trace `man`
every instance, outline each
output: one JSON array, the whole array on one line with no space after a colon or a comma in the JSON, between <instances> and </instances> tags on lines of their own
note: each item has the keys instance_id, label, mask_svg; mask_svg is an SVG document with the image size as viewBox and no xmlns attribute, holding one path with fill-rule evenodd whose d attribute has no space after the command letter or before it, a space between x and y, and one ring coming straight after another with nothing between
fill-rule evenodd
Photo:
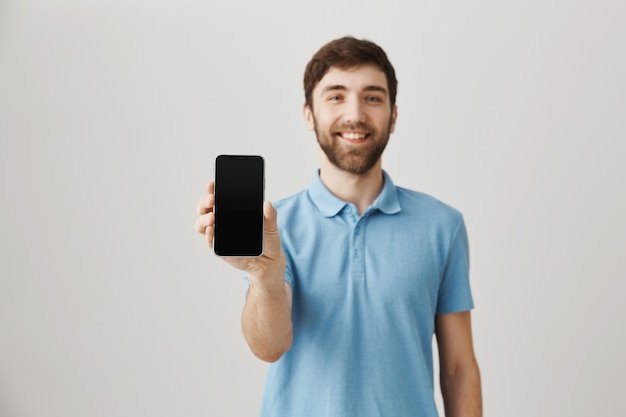
<instances>
[{"instance_id":1,"label":"man","mask_svg":"<svg viewBox=\"0 0 626 417\"><path fill-rule=\"evenodd\" d=\"M241 324L250 349L260 358L270 362L261 416L300 417L437 416L433 393L432 336L436 334L440 360L440 378L446 416L482 416L480 378L472 344L470 311L473 307L468 278L468 247L462 214L428 195L396 187L382 167L381 157L397 119L395 72L384 51L372 42L345 37L323 46L307 65L304 80L305 97L304 116L308 128L315 131L320 148L320 168L308 189L277 203L275 211L270 202L265 202L265 252L260 258L226 258L227 262L247 273L249 286ZM197 230L205 235L209 247L213 238L213 182L198 204Z\"/></svg>"}]
</instances>

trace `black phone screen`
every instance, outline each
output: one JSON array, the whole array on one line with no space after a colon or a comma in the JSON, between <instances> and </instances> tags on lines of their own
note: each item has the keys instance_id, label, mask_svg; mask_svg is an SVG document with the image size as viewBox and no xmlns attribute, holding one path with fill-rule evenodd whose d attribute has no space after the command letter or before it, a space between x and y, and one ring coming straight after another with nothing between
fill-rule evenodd
<instances>
[{"instance_id":1,"label":"black phone screen","mask_svg":"<svg viewBox=\"0 0 626 417\"><path fill-rule=\"evenodd\" d=\"M216 158L215 169L215 208L214 251L217 256L261 256L263 249L263 212L264 190L264 162L262 157L258 156L232 155L221 155Z\"/></svg>"}]
</instances>

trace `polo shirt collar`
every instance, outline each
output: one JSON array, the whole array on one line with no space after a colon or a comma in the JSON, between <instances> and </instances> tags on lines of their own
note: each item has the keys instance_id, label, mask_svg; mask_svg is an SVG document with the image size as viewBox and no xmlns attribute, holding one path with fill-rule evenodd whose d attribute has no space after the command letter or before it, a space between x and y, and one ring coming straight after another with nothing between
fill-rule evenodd
<instances>
[{"instance_id":1,"label":"polo shirt collar","mask_svg":"<svg viewBox=\"0 0 626 417\"><path fill-rule=\"evenodd\" d=\"M318 169L314 175L308 190L311 200L325 217L332 217L338 214L348 203L340 199L331 193L323 183L320 178ZM377 209L386 214L393 214L402 210L398 199L396 187L387 173L383 170L384 182L382 190L369 209Z\"/></svg>"},{"instance_id":2,"label":"polo shirt collar","mask_svg":"<svg viewBox=\"0 0 626 417\"><path fill-rule=\"evenodd\" d=\"M397 213L401 211L401 206L398 197L398 193L396 188L387 172L383 170L384 182L383 189L379 195L372 204L371 208L377 208L382 212L386 214L393 214Z\"/></svg>"}]
</instances>

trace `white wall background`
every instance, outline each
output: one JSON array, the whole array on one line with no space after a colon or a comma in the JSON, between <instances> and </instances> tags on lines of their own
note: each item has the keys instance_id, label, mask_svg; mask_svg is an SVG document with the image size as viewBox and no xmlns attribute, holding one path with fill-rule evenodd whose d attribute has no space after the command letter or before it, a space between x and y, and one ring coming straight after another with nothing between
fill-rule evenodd
<instances>
[{"instance_id":1,"label":"white wall background","mask_svg":"<svg viewBox=\"0 0 626 417\"><path fill-rule=\"evenodd\" d=\"M626 343L625 324L626 190L626 5L622 0L462 1L270 1L26 0L3 0L0 9L0 417L253 416L258 412L266 368L247 349L239 328L244 286L238 273L216 259L193 229L196 203L212 174L213 158L220 153L261 153L267 160L267 197L274 201L306 187L317 165L316 141L301 121L302 73L309 58L325 42L346 34L372 39L385 48L399 75L399 120L383 163L398 184L430 193L462 210L466 218L471 243L475 342L482 373L486 416L626 416L623 397Z\"/></svg>"}]
</instances>

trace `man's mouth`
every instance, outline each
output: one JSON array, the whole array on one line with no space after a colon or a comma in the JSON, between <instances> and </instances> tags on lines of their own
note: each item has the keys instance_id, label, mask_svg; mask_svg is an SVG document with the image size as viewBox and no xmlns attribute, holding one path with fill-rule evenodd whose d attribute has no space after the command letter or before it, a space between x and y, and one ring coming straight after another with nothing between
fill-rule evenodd
<instances>
[{"instance_id":1,"label":"man's mouth","mask_svg":"<svg viewBox=\"0 0 626 417\"><path fill-rule=\"evenodd\" d=\"M365 132L345 132L339 131L341 132L336 133L337 136L352 143L360 143L366 140L370 135L369 133Z\"/></svg>"}]
</instances>

